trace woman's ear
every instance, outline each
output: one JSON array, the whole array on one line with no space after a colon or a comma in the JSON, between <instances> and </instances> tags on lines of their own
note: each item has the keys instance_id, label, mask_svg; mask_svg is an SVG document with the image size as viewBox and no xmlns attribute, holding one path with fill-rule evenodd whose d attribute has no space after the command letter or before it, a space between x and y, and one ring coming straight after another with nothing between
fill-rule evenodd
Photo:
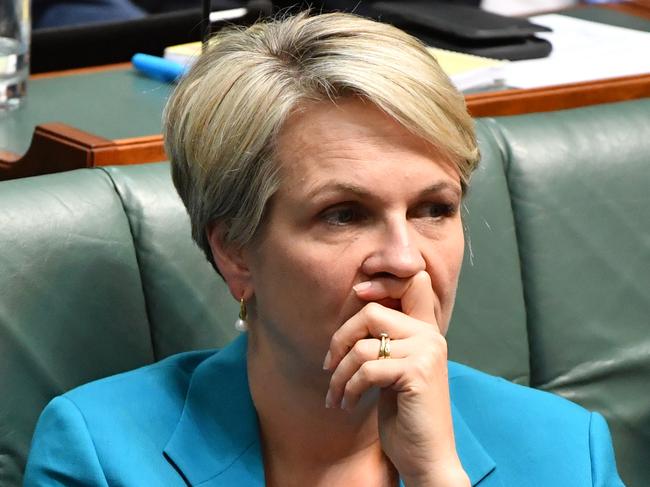
<instances>
[{"instance_id":1,"label":"woman's ear","mask_svg":"<svg viewBox=\"0 0 650 487\"><path fill-rule=\"evenodd\" d=\"M233 297L238 301L243 298L247 301L253 294L253 288L248 264L244 258L244 253L242 248L234 245L228 245L224 243L224 235L225 231L222 225L216 224L210 224L206 230L206 234L215 264L221 273Z\"/></svg>"}]
</instances>

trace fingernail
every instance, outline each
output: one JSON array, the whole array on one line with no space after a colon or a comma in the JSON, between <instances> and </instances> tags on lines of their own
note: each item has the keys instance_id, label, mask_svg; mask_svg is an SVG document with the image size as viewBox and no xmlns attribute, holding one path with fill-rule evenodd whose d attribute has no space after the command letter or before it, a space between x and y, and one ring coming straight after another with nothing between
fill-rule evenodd
<instances>
[{"instance_id":1,"label":"fingernail","mask_svg":"<svg viewBox=\"0 0 650 487\"><path fill-rule=\"evenodd\" d=\"M333 407L331 395L331 391L328 390L325 401L325 407L327 408L331 408Z\"/></svg>"},{"instance_id":2,"label":"fingernail","mask_svg":"<svg viewBox=\"0 0 650 487\"><path fill-rule=\"evenodd\" d=\"M328 351L324 360L322 368L324 369L322 370L329 370L330 366L331 359L331 355L330 351Z\"/></svg>"},{"instance_id":3,"label":"fingernail","mask_svg":"<svg viewBox=\"0 0 650 487\"><path fill-rule=\"evenodd\" d=\"M359 283L354 286L353 287L353 288L355 292L359 292L367 289L371 287L373 282L369 281L365 281Z\"/></svg>"},{"instance_id":4,"label":"fingernail","mask_svg":"<svg viewBox=\"0 0 650 487\"><path fill-rule=\"evenodd\" d=\"M348 400L344 397L341 402L340 407L343 410L347 410L347 405L348 407L347 401Z\"/></svg>"}]
</instances>

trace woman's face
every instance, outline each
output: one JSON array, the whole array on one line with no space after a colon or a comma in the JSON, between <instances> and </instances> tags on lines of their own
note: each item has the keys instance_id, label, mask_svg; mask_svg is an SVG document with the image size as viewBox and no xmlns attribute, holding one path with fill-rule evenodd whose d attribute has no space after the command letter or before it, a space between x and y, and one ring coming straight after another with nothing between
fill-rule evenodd
<instances>
[{"instance_id":1,"label":"woman's face","mask_svg":"<svg viewBox=\"0 0 650 487\"><path fill-rule=\"evenodd\" d=\"M277 141L281 185L269 204L265 225L258 242L243 252L250 273L251 301L251 332L258 343L264 343L276 356L291 357L306 367L320 367L333 332L365 304L356 297L352 287L357 283L379 277L405 281L424 269L431 277L437 321L442 333L446 332L452 310L463 253L464 241L460 212L461 186L458 172L429 145L410 133L372 105L357 99L348 99L335 104L325 102L310 105L287 121ZM400 302L388 299L381 304L397 308Z\"/></svg>"}]
</instances>

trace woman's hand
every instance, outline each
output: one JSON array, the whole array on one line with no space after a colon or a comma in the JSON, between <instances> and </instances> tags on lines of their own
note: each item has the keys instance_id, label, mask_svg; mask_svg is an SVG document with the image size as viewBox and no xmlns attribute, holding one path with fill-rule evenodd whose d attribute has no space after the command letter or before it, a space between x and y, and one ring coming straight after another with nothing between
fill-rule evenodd
<instances>
[{"instance_id":1,"label":"woman's hand","mask_svg":"<svg viewBox=\"0 0 650 487\"><path fill-rule=\"evenodd\" d=\"M373 387L381 388L378 410L380 441L383 449L407 486L454 486L469 485L469 481L460 463L455 447L448 385L446 340L440 333L436 317L433 292L429 275L422 271L409 279L378 278L354 287L359 299L371 301L338 329L332 337L324 368L333 372L326 400L326 407L354 408L364 393ZM390 359L378 359L381 333L387 333L390 339ZM374 302L385 299L400 300L402 311L395 310Z\"/></svg>"}]
</instances>

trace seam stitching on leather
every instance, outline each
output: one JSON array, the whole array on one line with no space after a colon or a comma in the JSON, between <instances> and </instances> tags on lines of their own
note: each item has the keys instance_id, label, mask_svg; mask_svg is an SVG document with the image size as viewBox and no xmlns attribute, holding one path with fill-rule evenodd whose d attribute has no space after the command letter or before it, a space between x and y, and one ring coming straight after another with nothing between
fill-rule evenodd
<instances>
[{"instance_id":1,"label":"seam stitching on leather","mask_svg":"<svg viewBox=\"0 0 650 487\"><path fill-rule=\"evenodd\" d=\"M498 122L496 118L491 117L482 119L486 127L497 143L498 149L501 154L504 167L503 167L506 185L508 192L508 199L513 220L514 230L516 240L517 258L519 262L519 270L522 286L522 290L526 323L526 335L528 346L528 386L534 386L533 375L533 370L531 333L531 329L529 317L529 300L527 297L524 264L520 244L520 234L519 227L517 223L517 216L512 198L512 188L510 178L510 169L512 157L512 149L503 131L503 127Z\"/></svg>"},{"instance_id":2,"label":"seam stitching on leather","mask_svg":"<svg viewBox=\"0 0 650 487\"><path fill-rule=\"evenodd\" d=\"M132 242L135 260L138 268L138 272L142 294L144 301L144 309L149 330L149 336L153 361L157 362L159 358L153 335L153 328L150 316L149 305L149 301L144 283L140 258L138 248L136 244L136 238L132 221L124 201L123 196L110 172L104 167L95 167L107 175L120 202L129 227L129 231L131 235Z\"/></svg>"}]
</instances>

